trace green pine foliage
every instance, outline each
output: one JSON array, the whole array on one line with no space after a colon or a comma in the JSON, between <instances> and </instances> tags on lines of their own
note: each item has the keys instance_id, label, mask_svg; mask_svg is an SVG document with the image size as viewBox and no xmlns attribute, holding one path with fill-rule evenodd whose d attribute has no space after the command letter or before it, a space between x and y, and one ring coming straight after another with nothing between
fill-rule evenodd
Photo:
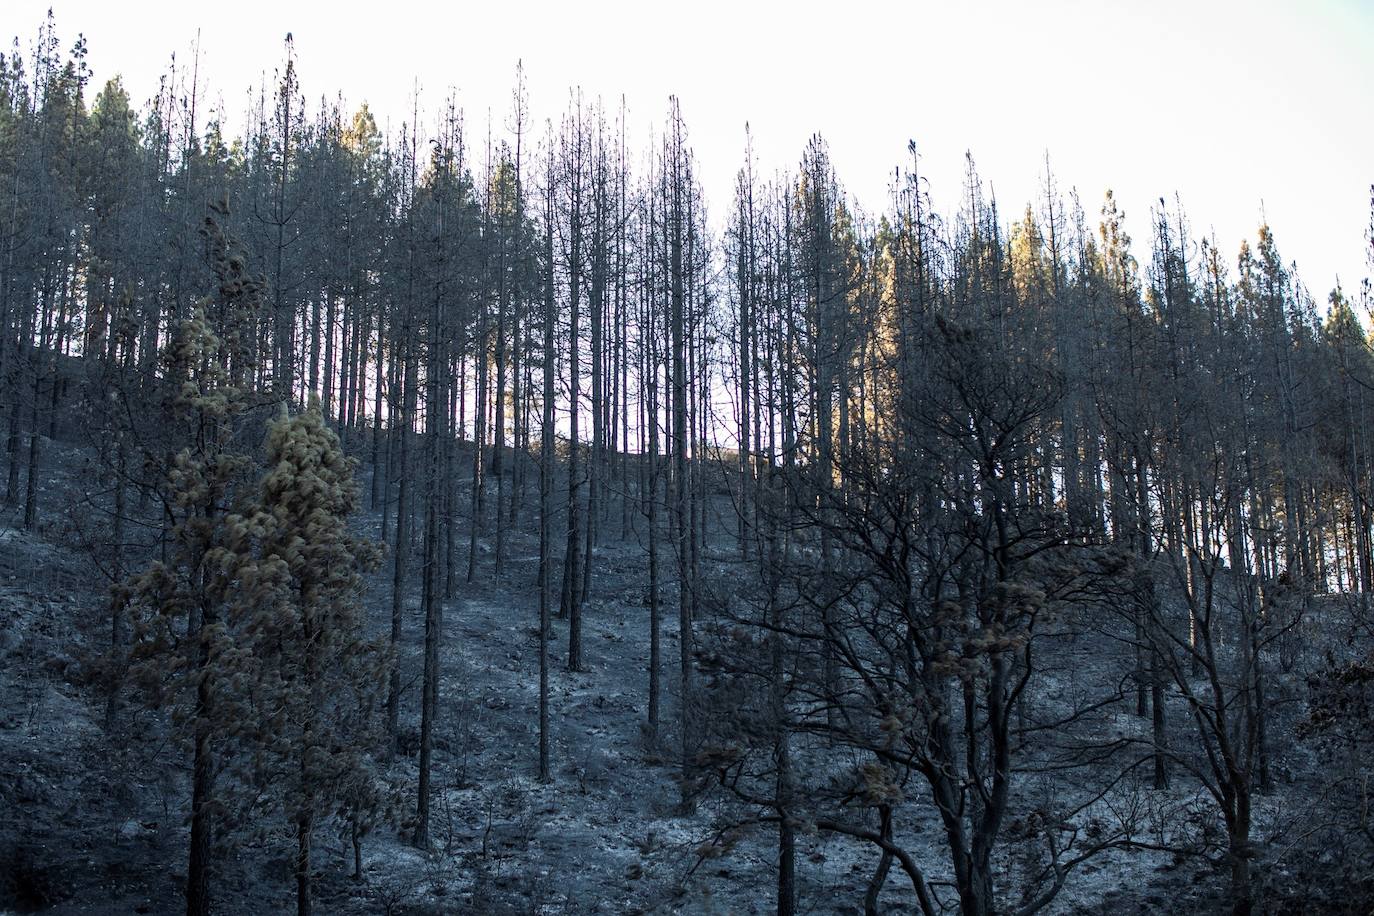
<instances>
[{"instance_id":1,"label":"green pine foliage","mask_svg":"<svg viewBox=\"0 0 1374 916\"><path fill-rule=\"evenodd\" d=\"M275 808L287 813L297 830L310 830L317 819L334 815L371 819L383 796L375 786L368 750L382 744L374 732L387 658L381 646L363 635L362 573L380 561L380 549L350 532L347 521L360 504L353 460L344 456L337 437L314 403L306 412L293 417L283 416L269 425L265 447L265 470L251 503L225 519L223 545L212 558L218 574L233 585L229 616L234 645L224 656L235 691L245 701L245 719L235 730L239 777L256 788L254 812Z\"/></svg>"}]
</instances>

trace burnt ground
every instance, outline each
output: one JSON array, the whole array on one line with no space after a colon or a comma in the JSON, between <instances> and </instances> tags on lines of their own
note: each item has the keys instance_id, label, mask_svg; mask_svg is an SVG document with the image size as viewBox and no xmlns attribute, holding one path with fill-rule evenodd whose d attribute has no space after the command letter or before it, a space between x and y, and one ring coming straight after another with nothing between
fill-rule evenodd
<instances>
[{"instance_id":1,"label":"burnt ground","mask_svg":"<svg viewBox=\"0 0 1374 916\"><path fill-rule=\"evenodd\" d=\"M697 852L740 810L721 797L707 797L692 815L680 815L674 747L676 623L664 596L664 729L654 745L645 730L648 638L644 549L634 540L621 540L618 514L596 556L596 574L585 612L585 671L566 671L566 622L555 619L551 684L553 785L535 780L537 675L537 548L528 511L521 529L508 536L506 573L498 583L491 574L490 542L481 542L478 575L446 603L439 727L434 760L433 852L423 853L405 844L402 825L382 826L365 840L363 882L350 881L352 849L343 835L321 829L316 842L319 912L414 914L764 913L773 910L771 835L749 832L725 857L703 859ZM0 911L75 914L172 913L182 909L189 759L161 714L131 709L113 734L103 730L104 695L90 684L93 660L108 639L105 585L84 551L79 525L61 511L86 480L87 454L53 442L43 522L35 532L20 531L14 509L0 513L0 846ZM1135 914L1215 911L1225 874L1201 856L1182 859L1167 853L1115 850L1080 867L1048 912ZM1296 866L1280 853L1311 814L1318 767L1310 751L1292 737L1304 667L1279 680L1278 791L1258 801L1256 837L1271 851L1264 867L1280 878ZM832 836L804 832L798 847L800 913L858 913L877 856L871 846ZM217 910L227 913L285 913L295 906L284 822L278 835L239 848L216 874ZM1068 708L1122 667L1124 656L1099 624L1081 621L1047 642L1050 676L1043 681L1040 709ZM1169 792L1144 794L1131 778L1103 804L1150 806L1158 837L1213 829L1196 782L1178 773ZM937 818L915 786L899 822L898 837L937 880L944 871ZM403 718L416 725L422 630L417 594L408 600L402 663L409 679ZM1026 773L1017 790L1028 805L1081 792L1082 776ZM1145 733L1124 701L1080 726L1106 734ZM881 903L887 913L916 913L904 876L894 868ZM403 812L413 806L414 758L402 754L391 768ZM389 589L379 580L368 593L370 619L380 633L389 612ZM726 558L707 556L705 573L727 591L733 569ZM1187 736L1186 709L1171 709L1176 730ZM1003 859L1009 876L1022 866L1011 851ZM372 513L358 523L375 534L380 519Z\"/></svg>"}]
</instances>

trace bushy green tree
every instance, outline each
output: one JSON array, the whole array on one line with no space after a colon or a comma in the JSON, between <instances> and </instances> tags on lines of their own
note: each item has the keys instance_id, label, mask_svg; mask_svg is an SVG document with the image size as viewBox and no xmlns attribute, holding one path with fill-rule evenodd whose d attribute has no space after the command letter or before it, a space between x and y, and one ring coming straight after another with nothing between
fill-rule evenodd
<instances>
[{"instance_id":1,"label":"bushy green tree","mask_svg":"<svg viewBox=\"0 0 1374 916\"><path fill-rule=\"evenodd\" d=\"M245 781L259 782L260 798L288 813L297 838L298 913L311 912L311 837L320 818L349 813L358 802L372 800L366 748L375 745L368 734L385 660L378 646L363 636L361 572L380 558L374 545L351 534L346 519L358 508L359 492L353 476L355 461L346 457L315 402L302 415L281 417L268 426L264 474L251 504L224 519L225 541L214 559L220 575L235 584L230 612L236 646L228 661L234 684L246 694L250 720L238 731Z\"/></svg>"}]
</instances>

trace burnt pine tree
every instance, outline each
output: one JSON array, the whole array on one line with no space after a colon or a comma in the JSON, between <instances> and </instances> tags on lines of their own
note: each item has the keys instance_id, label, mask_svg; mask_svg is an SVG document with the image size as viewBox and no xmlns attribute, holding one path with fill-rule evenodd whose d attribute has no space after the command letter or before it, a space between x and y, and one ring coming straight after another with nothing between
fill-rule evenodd
<instances>
[{"instance_id":1,"label":"burnt pine tree","mask_svg":"<svg viewBox=\"0 0 1374 916\"><path fill-rule=\"evenodd\" d=\"M226 736L245 720L244 697L230 676L235 648L226 612L235 584L221 564L227 521L254 465L244 433L257 402L244 387L253 367L242 346L263 302L265 283L246 272L246 256L221 227L228 208L218 205L206 219L203 232L219 284L215 295L202 299L191 315L176 327L172 345L166 350L162 410L169 443L164 454L145 453L144 463L159 469L157 491L164 518L164 557L120 586L137 626L131 672L155 706L170 707L192 742L191 833L186 895L188 916L203 916L210 911L210 872L214 813L220 804L215 786Z\"/></svg>"}]
</instances>

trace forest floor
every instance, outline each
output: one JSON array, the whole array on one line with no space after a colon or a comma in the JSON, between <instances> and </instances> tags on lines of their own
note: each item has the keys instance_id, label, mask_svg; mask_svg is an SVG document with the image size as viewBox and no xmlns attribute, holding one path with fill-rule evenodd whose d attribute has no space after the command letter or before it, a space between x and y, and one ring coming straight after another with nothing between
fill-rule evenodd
<instances>
[{"instance_id":1,"label":"forest floor","mask_svg":"<svg viewBox=\"0 0 1374 916\"><path fill-rule=\"evenodd\" d=\"M584 671L566 670L567 621L554 620L551 669L552 785L537 781L537 542L523 529L508 534L506 572L495 581L489 541L478 541L478 573L445 604L440 720L434 744L433 852L423 853L405 843L403 830L382 826L363 843L363 881L351 881L352 853L347 837L322 831L317 840L318 912L420 914L764 913L773 911L774 837L762 831L749 834L722 858L697 854L737 809L709 797L691 815L680 814L674 740L677 633L674 613L663 613L664 727L655 745L645 729L649 613L645 603L645 553L633 537L623 541L616 513L604 546L597 548L592 590L584 613ZM89 686L85 668L109 637L105 586L81 548L76 526L59 512L80 486L86 454L54 443L48 453L53 475L42 497L47 521L34 532L21 531L13 509L0 514L0 844L0 913L106 914L179 912L185 865L189 758L160 715L131 710L113 735L103 730L104 696ZM1114 851L1081 867L1046 913L1205 913L1215 908L1222 875L1200 860L1178 861L1164 853ZM798 845L799 913L857 914L877 856L871 845L805 832ZM219 913L277 913L294 909L284 822L277 840L243 848L215 875ZM1095 642L1082 636L1059 640L1047 692L1072 705L1076 683L1115 661ZM936 878L944 872L939 824L928 801L904 807L898 838ZM407 676L403 722L416 726L423 624L416 594L406 604L402 664ZM1300 800L1304 787L1290 775L1260 806L1256 834ZM886 913L916 913L904 875L894 868L881 902ZM367 598L371 622L381 633L389 613L389 588L381 571ZM391 775L398 786L413 785L416 759L401 754ZM1198 793L1196 784L1179 777L1169 795L1182 811ZM1112 710L1101 727L1139 728L1135 718ZM728 583L730 563L706 557L707 574ZM358 520L375 537L381 521L375 512ZM466 572L467 530L460 522L460 567ZM401 809L413 810L413 789Z\"/></svg>"}]
</instances>

